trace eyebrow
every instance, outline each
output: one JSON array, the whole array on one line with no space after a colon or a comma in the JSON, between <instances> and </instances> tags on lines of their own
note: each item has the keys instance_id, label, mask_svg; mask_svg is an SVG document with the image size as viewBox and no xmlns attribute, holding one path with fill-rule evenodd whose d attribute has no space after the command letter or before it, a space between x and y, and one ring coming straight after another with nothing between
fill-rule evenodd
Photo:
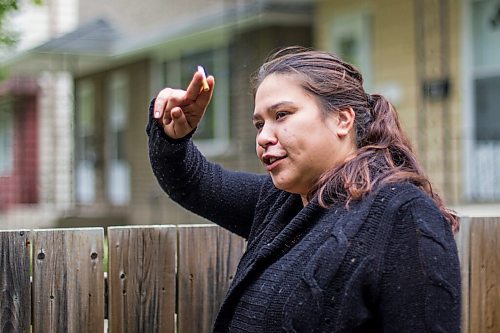
<instances>
[{"instance_id":1,"label":"eyebrow","mask_svg":"<svg viewBox=\"0 0 500 333\"><path fill-rule=\"evenodd\" d=\"M265 110L265 112L272 112L277 110L285 106L289 107L293 107L295 109L297 108L293 102L289 101L281 101L272 105ZM258 114L254 114L252 117L253 120L259 119L260 118Z\"/></svg>"}]
</instances>

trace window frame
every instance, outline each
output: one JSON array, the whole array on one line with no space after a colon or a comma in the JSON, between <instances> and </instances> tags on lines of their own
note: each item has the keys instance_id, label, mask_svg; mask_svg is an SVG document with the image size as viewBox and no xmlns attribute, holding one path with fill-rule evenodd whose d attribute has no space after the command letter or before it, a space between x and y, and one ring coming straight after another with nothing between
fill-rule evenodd
<instances>
[{"instance_id":1,"label":"window frame","mask_svg":"<svg viewBox=\"0 0 500 333\"><path fill-rule=\"evenodd\" d=\"M107 82L107 104L106 125L107 129L106 134L106 171L107 175L106 179L106 191L107 199L111 205L122 206L129 204L131 199L131 179L130 164L126 155L126 144L125 140L129 117L129 77L125 71L116 71L112 73ZM119 156L120 138L116 135L121 130L123 134L121 137L124 156ZM115 112L120 112L123 119L114 118ZM116 100L121 101L119 105ZM115 123L117 120L119 124Z\"/></svg>"},{"instance_id":2,"label":"window frame","mask_svg":"<svg viewBox=\"0 0 500 333\"><path fill-rule=\"evenodd\" d=\"M97 153L95 143L93 148L94 152L94 161L86 156L86 141L83 137L90 136L95 138L97 129L95 125L95 102L96 96L94 83L88 78L77 83L76 88L76 96L75 115L76 119L75 132L75 200L77 204L89 205L95 203L97 195L96 180L96 165ZM84 112L89 112L90 119L88 122L90 129L83 128L84 124L82 116ZM83 109L88 105L88 111ZM88 130L90 133L84 133Z\"/></svg>"}]
</instances>

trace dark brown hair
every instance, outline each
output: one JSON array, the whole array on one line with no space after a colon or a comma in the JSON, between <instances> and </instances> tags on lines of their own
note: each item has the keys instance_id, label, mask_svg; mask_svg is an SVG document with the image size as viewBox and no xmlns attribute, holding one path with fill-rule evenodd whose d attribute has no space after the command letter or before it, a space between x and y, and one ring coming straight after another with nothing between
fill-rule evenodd
<instances>
[{"instance_id":1,"label":"dark brown hair","mask_svg":"<svg viewBox=\"0 0 500 333\"><path fill-rule=\"evenodd\" d=\"M356 68L335 55L330 53L295 46L282 49L272 54L260 68L253 79L254 92L266 77L272 74L280 74L297 75L304 89L318 99L323 113L336 112L351 107L355 112L356 155L343 164L324 173L318 180L308 195L309 200L316 196L321 206L327 207L339 199L345 200L347 205L354 200L359 200L379 186L383 184L405 181L411 182L429 194L451 225L454 231L458 230L459 221L455 213L447 209L439 196L433 191L430 181L424 173L412 149L410 142L402 131L395 108L380 94L368 94L364 91L362 75Z\"/></svg>"}]
</instances>

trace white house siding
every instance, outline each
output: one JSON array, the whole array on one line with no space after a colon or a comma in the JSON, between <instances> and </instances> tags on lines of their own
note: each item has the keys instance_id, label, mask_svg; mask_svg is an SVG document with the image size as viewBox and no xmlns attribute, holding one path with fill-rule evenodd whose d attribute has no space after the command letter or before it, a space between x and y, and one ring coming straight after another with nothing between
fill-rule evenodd
<instances>
[{"instance_id":1,"label":"white house siding","mask_svg":"<svg viewBox=\"0 0 500 333\"><path fill-rule=\"evenodd\" d=\"M69 74L61 72L57 73L45 72L38 79L39 84L42 88L39 96L40 136L39 174L40 184L40 204L54 206L58 209L68 208L72 202L72 182L73 133L73 107L72 78Z\"/></svg>"},{"instance_id":2,"label":"white house siding","mask_svg":"<svg viewBox=\"0 0 500 333\"><path fill-rule=\"evenodd\" d=\"M39 162L38 166L39 176L39 204L21 205L9 209L0 219L0 228L38 227L51 226L54 222L73 203L73 177L72 173L73 143L73 83L71 75L65 72L55 72L48 68L36 78L40 87L38 103L39 137ZM10 24L14 30L20 32L20 39L16 46L17 53L37 46L51 39L75 29L78 22L78 0L44 0L42 5L36 5L29 1L21 1L19 10L10 19Z\"/></svg>"}]
</instances>

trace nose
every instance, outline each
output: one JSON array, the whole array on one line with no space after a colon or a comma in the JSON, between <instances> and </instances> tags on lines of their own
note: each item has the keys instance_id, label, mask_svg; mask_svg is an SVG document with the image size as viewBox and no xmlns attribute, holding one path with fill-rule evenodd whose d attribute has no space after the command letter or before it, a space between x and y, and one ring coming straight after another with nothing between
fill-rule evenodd
<instances>
[{"instance_id":1,"label":"nose","mask_svg":"<svg viewBox=\"0 0 500 333\"><path fill-rule=\"evenodd\" d=\"M263 148L267 148L268 146L276 144L278 141L272 126L268 125L264 125L257 135L256 138L257 145Z\"/></svg>"}]
</instances>

